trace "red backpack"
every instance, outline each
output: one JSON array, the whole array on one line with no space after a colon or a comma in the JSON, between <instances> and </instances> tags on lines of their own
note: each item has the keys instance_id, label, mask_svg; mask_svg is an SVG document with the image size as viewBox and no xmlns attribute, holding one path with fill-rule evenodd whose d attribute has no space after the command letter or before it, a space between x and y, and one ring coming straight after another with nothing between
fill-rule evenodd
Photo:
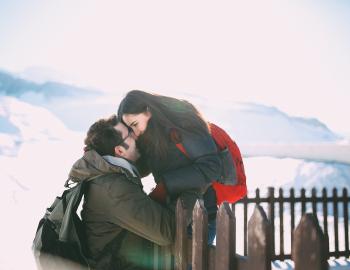
<instances>
[{"instance_id":1,"label":"red backpack","mask_svg":"<svg viewBox=\"0 0 350 270\"><path fill-rule=\"evenodd\" d=\"M237 145L223 129L214 124L210 123L209 127L212 137L216 144L220 154L225 152L230 154L230 158L227 162L234 163L232 167L229 163L227 167L233 168L233 173L230 173L229 181L213 180L212 182L212 186L216 192L217 202L218 205L225 201L230 203L234 203L246 196L247 192L246 179L242 157L239 149ZM179 150L187 156L187 153L182 143L177 143L176 145Z\"/></svg>"}]
</instances>

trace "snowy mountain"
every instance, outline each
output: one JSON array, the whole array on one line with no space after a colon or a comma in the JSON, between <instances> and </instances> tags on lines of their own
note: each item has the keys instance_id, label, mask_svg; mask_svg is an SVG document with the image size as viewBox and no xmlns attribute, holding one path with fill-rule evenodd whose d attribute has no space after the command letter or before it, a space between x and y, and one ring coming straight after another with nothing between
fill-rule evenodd
<instances>
[{"instance_id":1,"label":"snowy mountain","mask_svg":"<svg viewBox=\"0 0 350 270\"><path fill-rule=\"evenodd\" d=\"M300 143L333 142L342 139L339 135L335 134L324 124L316 119L308 119L289 116L277 108L253 103L231 103L222 99L216 102L210 101L204 97L199 97L189 93L181 93L181 96L196 104L208 120L219 124L227 130L239 144L254 143ZM69 128L78 131L85 131L96 118L110 114L115 113L123 93L104 94L100 92L51 81L38 83L18 77L0 70L0 95L12 96L34 105L46 108L62 121ZM47 78L49 73L50 77L54 77L54 71L48 71L39 69L31 69L23 74L30 74L24 78Z\"/></svg>"},{"instance_id":2,"label":"snowy mountain","mask_svg":"<svg viewBox=\"0 0 350 270\"><path fill-rule=\"evenodd\" d=\"M204 108L205 115L211 121L219 123L234 137L237 142L242 143L257 143L261 144L268 143L298 143L333 142L342 139L342 137L334 133L323 123L316 119L308 119L290 116L275 107L266 106L261 104L247 103L236 103L220 102L222 103L212 105L209 103L200 104L200 108Z\"/></svg>"},{"instance_id":3,"label":"snowy mountain","mask_svg":"<svg viewBox=\"0 0 350 270\"><path fill-rule=\"evenodd\" d=\"M45 98L49 99L61 96L69 96L78 97L81 95L94 95L98 92L88 89L85 89L66 84L55 82L50 81L46 81L42 83L38 83L28 80L26 80L3 71L0 71L0 94L25 99L27 95L32 96L36 95L40 95Z\"/></svg>"},{"instance_id":4,"label":"snowy mountain","mask_svg":"<svg viewBox=\"0 0 350 270\"><path fill-rule=\"evenodd\" d=\"M28 263L28 269L35 268L30 248L37 224L45 209L56 195L60 195L70 167L82 154L83 141L87 127L98 118L115 113L122 94L105 95L103 94L85 95L85 89L76 89L66 85L55 90L45 90L48 84L38 84L6 74L0 73L0 130L0 177L2 184L0 200L0 211L12 222L4 223L0 233L0 237L7 245L8 256L0 260L0 269L16 269L19 245L22 251L21 258ZM258 104L246 103L233 104L226 101L216 105L201 97L199 103L197 97L189 96L188 101L194 100L207 119L224 127L238 143L243 153L248 187L251 193L258 187L262 189L262 195L268 186L282 187L309 188L316 186L320 189L325 186L329 189L336 187L350 187L350 165L333 162L320 162L320 151L304 151L306 146L312 145L316 148L321 145L333 146L324 152L329 156L335 152L347 151L349 144L318 120L291 117L275 108ZM6 232L17 231L20 243L13 241L13 235ZM145 181L145 191L152 189L152 181ZM305 153L298 158L289 158L298 154ZM299 149L294 146L303 144L305 148ZM57 86L63 85L52 83ZM26 224L23 229L24 220Z\"/></svg>"},{"instance_id":5,"label":"snowy mountain","mask_svg":"<svg viewBox=\"0 0 350 270\"><path fill-rule=\"evenodd\" d=\"M35 83L42 84L49 81L62 82L60 83L70 84L75 81L73 77L70 75L64 72L58 71L54 69L48 67L36 66L31 66L18 73L17 72L17 76L23 79L35 82Z\"/></svg>"},{"instance_id":6,"label":"snowy mountain","mask_svg":"<svg viewBox=\"0 0 350 270\"><path fill-rule=\"evenodd\" d=\"M23 78L33 77L36 78L47 78L48 76L40 70L35 69L25 72L26 76L20 75L14 75L4 71L0 71L0 96L11 96L30 104L46 108L62 121L64 122L69 129L77 131L86 130L90 123L98 117L102 117L97 113L100 111L106 111L112 107L101 103L101 107L96 109L99 103L99 98L101 98L101 92L96 90L87 89L67 84L50 81L40 80L43 82L39 83ZM95 104L93 110L89 110L89 104ZM33 71L36 76L32 76ZM54 75L49 76L54 77Z\"/></svg>"},{"instance_id":7,"label":"snowy mountain","mask_svg":"<svg viewBox=\"0 0 350 270\"><path fill-rule=\"evenodd\" d=\"M50 112L46 109L29 104L12 97L0 96L0 136L2 139L0 143L0 154L9 155L14 155L18 150L20 145L24 143L35 142L40 142L50 140L59 140L67 137L72 136L72 132L66 128L62 121L58 119Z\"/></svg>"}]
</instances>

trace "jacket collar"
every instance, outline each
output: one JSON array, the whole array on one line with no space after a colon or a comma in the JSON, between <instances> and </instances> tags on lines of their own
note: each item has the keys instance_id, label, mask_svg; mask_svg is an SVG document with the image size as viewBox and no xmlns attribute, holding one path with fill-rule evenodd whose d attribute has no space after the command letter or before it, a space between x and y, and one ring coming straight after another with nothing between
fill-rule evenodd
<instances>
[{"instance_id":1,"label":"jacket collar","mask_svg":"<svg viewBox=\"0 0 350 270\"><path fill-rule=\"evenodd\" d=\"M69 177L65 185L68 186L70 181L74 182L78 182L87 180L91 180L98 176L107 174L116 173L121 173L125 174L128 178L133 179L139 179L139 183L141 178L137 177L137 170L132 168L131 164L125 160L122 161L121 158L111 159L107 157L108 161L93 150L90 150L85 152L83 157L77 160L73 165L69 173Z\"/></svg>"},{"instance_id":2,"label":"jacket collar","mask_svg":"<svg viewBox=\"0 0 350 270\"><path fill-rule=\"evenodd\" d=\"M121 167L125 169L134 177L140 177L140 175L137 169L132 163L125 159L118 157L107 155L106 155L102 157L105 160L109 163L115 166Z\"/></svg>"}]
</instances>

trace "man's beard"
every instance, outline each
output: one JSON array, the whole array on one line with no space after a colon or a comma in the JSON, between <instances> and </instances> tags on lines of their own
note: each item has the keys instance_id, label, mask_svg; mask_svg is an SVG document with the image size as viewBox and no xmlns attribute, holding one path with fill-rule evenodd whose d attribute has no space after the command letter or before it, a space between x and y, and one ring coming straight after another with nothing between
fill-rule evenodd
<instances>
[{"instance_id":1,"label":"man's beard","mask_svg":"<svg viewBox=\"0 0 350 270\"><path fill-rule=\"evenodd\" d=\"M135 147L135 151L133 155L133 161L134 163L140 158L141 154L137 146Z\"/></svg>"}]
</instances>

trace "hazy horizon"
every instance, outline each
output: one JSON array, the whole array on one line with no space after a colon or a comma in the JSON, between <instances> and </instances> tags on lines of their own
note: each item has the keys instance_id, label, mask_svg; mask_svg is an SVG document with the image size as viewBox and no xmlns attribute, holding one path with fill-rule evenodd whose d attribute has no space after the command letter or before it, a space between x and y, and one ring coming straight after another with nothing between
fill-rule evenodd
<instances>
[{"instance_id":1,"label":"hazy horizon","mask_svg":"<svg viewBox=\"0 0 350 270\"><path fill-rule=\"evenodd\" d=\"M59 81L67 80L83 86L95 88L108 92L126 92L132 89L139 89L172 95L179 92L199 94L206 98L219 97L225 100L254 102L277 107L290 115L318 118L334 131L350 137L350 125L345 124L350 113L350 76L350 3L346 1L303 1L298 2L264 1L226 1L215 4L201 1L177 1L172 4L157 0L146 1L72 1L64 0L57 3L37 0L19 1L4 0L0 4L0 68L15 73L40 73L40 68L46 77L57 77Z\"/></svg>"}]
</instances>

